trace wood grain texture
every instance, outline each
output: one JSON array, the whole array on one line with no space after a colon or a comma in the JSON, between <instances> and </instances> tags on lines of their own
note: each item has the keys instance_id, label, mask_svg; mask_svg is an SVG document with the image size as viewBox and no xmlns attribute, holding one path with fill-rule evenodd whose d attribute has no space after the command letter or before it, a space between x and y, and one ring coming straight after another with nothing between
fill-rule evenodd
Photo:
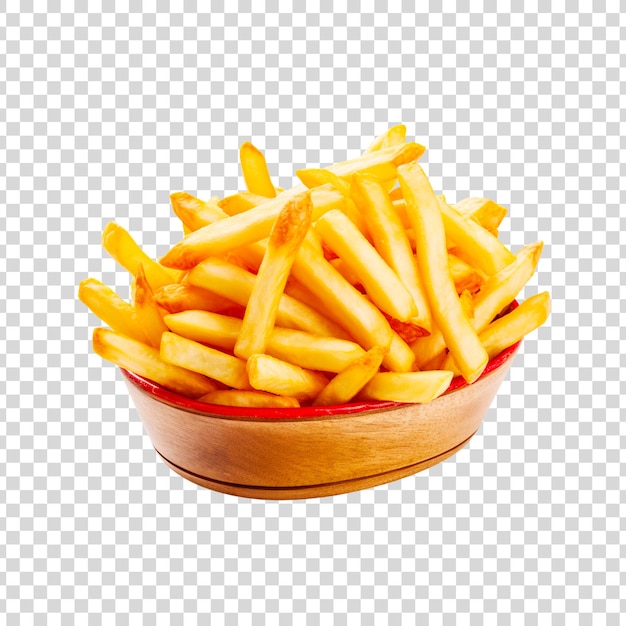
<instances>
[{"instance_id":1,"label":"wood grain texture","mask_svg":"<svg viewBox=\"0 0 626 626\"><path fill-rule=\"evenodd\" d=\"M442 396L427 404L405 404L387 410L336 416L271 420L256 420L253 408L250 417L231 418L186 410L157 399L127 379L129 391L154 447L175 471L196 483L222 492L251 497L273 498L316 497L351 491L391 481L422 470L448 457L467 442L477 430L511 364L510 358L503 365L475 383Z\"/></svg>"}]
</instances>

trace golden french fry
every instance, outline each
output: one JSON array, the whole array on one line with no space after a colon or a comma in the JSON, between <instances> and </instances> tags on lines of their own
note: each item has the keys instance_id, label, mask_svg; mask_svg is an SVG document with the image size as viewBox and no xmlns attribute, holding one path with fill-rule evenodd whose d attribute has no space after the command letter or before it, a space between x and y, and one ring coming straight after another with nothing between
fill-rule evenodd
<instances>
[{"instance_id":1,"label":"golden french fry","mask_svg":"<svg viewBox=\"0 0 626 626\"><path fill-rule=\"evenodd\" d=\"M488 278L481 289L474 297L474 322L476 330L479 334L493 319L499 313L515 299L532 276L536 268L543 249L543 242L539 241L523 247L517 254L513 263L507 266L497 274Z\"/></svg>"},{"instance_id":2,"label":"golden french fry","mask_svg":"<svg viewBox=\"0 0 626 626\"><path fill-rule=\"evenodd\" d=\"M209 311L197 310L184 310L179 312L164 316L164 322L171 331L182 337L226 351L232 351L234 347L241 328L242 320L237 318Z\"/></svg>"},{"instance_id":3,"label":"golden french fry","mask_svg":"<svg viewBox=\"0 0 626 626\"><path fill-rule=\"evenodd\" d=\"M212 291L245 307L252 291L255 279L255 275L238 266L221 259L213 258L208 258L193 269L189 274L187 279L191 284L201 287L210 286ZM280 301L276 321L280 326L302 330L318 335L348 339L350 335L339 325L309 306L283 293Z\"/></svg>"},{"instance_id":4,"label":"golden french fry","mask_svg":"<svg viewBox=\"0 0 626 626\"><path fill-rule=\"evenodd\" d=\"M137 313L133 306L124 300L110 288L96 279L90 278L81 281L78 290L78 297L94 314L115 331L143 343L148 343L148 339L137 316Z\"/></svg>"},{"instance_id":5,"label":"golden french fry","mask_svg":"<svg viewBox=\"0 0 626 626\"><path fill-rule=\"evenodd\" d=\"M240 158L244 179L248 190L252 193L271 198L276 197L276 191L272 183L267 165L266 160L262 152L249 142L244 142L240 148Z\"/></svg>"},{"instance_id":6,"label":"golden french fry","mask_svg":"<svg viewBox=\"0 0 626 626\"><path fill-rule=\"evenodd\" d=\"M238 192L224 198L217 203L220 208L226 213L231 216L240 213L264 203L267 202L267 197L249 192Z\"/></svg>"},{"instance_id":7,"label":"golden french fry","mask_svg":"<svg viewBox=\"0 0 626 626\"><path fill-rule=\"evenodd\" d=\"M507 213L507 209L491 200L484 198L470 197L457 202L453 207L465 217L474 219L485 229L491 231L496 231Z\"/></svg>"},{"instance_id":8,"label":"golden french fry","mask_svg":"<svg viewBox=\"0 0 626 626\"><path fill-rule=\"evenodd\" d=\"M402 321L406 321L417 314L417 308L410 293L395 273L343 212L334 209L318 219L315 225L315 230L321 237L323 242L339 256L356 275L370 297L380 310Z\"/></svg>"},{"instance_id":9,"label":"golden french fry","mask_svg":"<svg viewBox=\"0 0 626 626\"><path fill-rule=\"evenodd\" d=\"M375 246L381 256L394 271L411 295L417 308L417 314L411 317L412 322L427 330L431 327L430 313L413 253L404 227L385 190L376 178L362 174L355 174L352 181L352 199L364 217Z\"/></svg>"},{"instance_id":10,"label":"golden french fry","mask_svg":"<svg viewBox=\"0 0 626 626\"><path fill-rule=\"evenodd\" d=\"M516 308L505 315L493 321L480 333L479 337L491 358L495 356L508 347L516 343L528 334L544 324L550 314L551 308L549 292L542 292L526 299Z\"/></svg>"},{"instance_id":11,"label":"golden french fry","mask_svg":"<svg viewBox=\"0 0 626 626\"><path fill-rule=\"evenodd\" d=\"M296 398L280 396L261 391L241 390L217 390L207 394L198 399L199 401L220 405L239 407L266 408L297 408L301 406Z\"/></svg>"},{"instance_id":12,"label":"golden french fry","mask_svg":"<svg viewBox=\"0 0 626 626\"><path fill-rule=\"evenodd\" d=\"M180 273L164 267L146 255L126 230L115 222L109 222L102 233L102 244L105 250L123 267L132 275L136 276L139 266L143 265L149 283L153 290L165 285L177 282L180 277Z\"/></svg>"},{"instance_id":13,"label":"golden french fry","mask_svg":"<svg viewBox=\"0 0 626 626\"><path fill-rule=\"evenodd\" d=\"M448 257L450 273L458 294L466 290L473 294L477 292L481 287L484 281L482 274L462 260L453 254L449 253Z\"/></svg>"},{"instance_id":14,"label":"golden french fry","mask_svg":"<svg viewBox=\"0 0 626 626\"><path fill-rule=\"evenodd\" d=\"M356 358L364 354L364 350L356 343L348 340L331 337L321 337L302 331L275 327L271 333L266 352L270 355L282 360L307 369L336 373L340 371Z\"/></svg>"},{"instance_id":15,"label":"golden french fry","mask_svg":"<svg viewBox=\"0 0 626 626\"><path fill-rule=\"evenodd\" d=\"M305 369L265 354L254 354L247 360L247 368L250 384L255 389L283 396L293 397L302 402L310 401L319 394L329 380L321 373Z\"/></svg>"},{"instance_id":16,"label":"golden french fry","mask_svg":"<svg viewBox=\"0 0 626 626\"><path fill-rule=\"evenodd\" d=\"M375 374L358 395L357 399L418 403L427 403L444 393L448 388L453 376L451 371L433 370L431 371L409 372L398 373L394 372L382 372Z\"/></svg>"},{"instance_id":17,"label":"golden french fry","mask_svg":"<svg viewBox=\"0 0 626 626\"><path fill-rule=\"evenodd\" d=\"M228 299L210 291L194 285L184 283L182 284L174 284L165 286L156 291L153 296L153 300L166 311L171 314L187 310L202 310L220 313L227 311L232 314L237 310L243 317L244 308Z\"/></svg>"},{"instance_id":18,"label":"golden french fry","mask_svg":"<svg viewBox=\"0 0 626 626\"><path fill-rule=\"evenodd\" d=\"M406 127L403 123L390 128L384 133L377 137L368 147L363 153L363 155L386 148L402 144L404 144L406 140Z\"/></svg>"},{"instance_id":19,"label":"golden french fry","mask_svg":"<svg viewBox=\"0 0 626 626\"><path fill-rule=\"evenodd\" d=\"M165 362L160 357L159 350L114 331L103 328L95 328L93 335L93 347L95 352L104 359L112 362L122 368L155 382L172 391L195 399L214 390L218 387L215 382L201 375Z\"/></svg>"},{"instance_id":20,"label":"golden french fry","mask_svg":"<svg viewBox=\"0 0 626 626\"><path fill-rule=\"evenodd\" d=\"M297 170L297 176L307 188L315 188L328 183L334 187L346 197L350 197L350 181L345 177L339 176L328 169L318 168L310 168L302 170Z\"/></svg>"},{"instance_id":21,"label":"golden french fry","mask_svg":"<svg viewBox=\"0 0 626 626\"><path fill-rule=\"evenodd\" d=\"M348 176L357 172L367 173L379 177L383 182L397 179L397 167L418 160L425 151L425 146L412 142L404 144L392 146L375 151L347 161L331 165L327 169L339 176Z\"/></svg>"},{"instance_id":22,"label":"golden french fry","mask_svg":"<svg viewBox=\"0 0 626 626\"><path fill-rule=\"evenodd\" d=\"M516 343L543 324L547 319L550 313L550 297L548 292L543 292L528 298L513 310L491 322L478 336L489 354L490 360L509 347ZM441 365L441 369L447 369L455 373L459 372L453 359L448 355Z\"/></svg>"},{"instance_id":23,"label":"golden french fry","mask_svg":"<svg viewBox=\"0 0 626 626\"><path fill-rule=\"evenodd\" d=\"M473 299L474 311L474 317L471 321L476 331L480 333L494 317L513 301L533 275L540 257L543 246L542 241L527 245L519 250L513 263L508 265L496 274L488 278ZM416 366L421 367L442 352L446 346L445 337L437 330L433 330L429 336L417 339L411 346L416 356Z\"/></svg>"},{"instance_id":24,"label":"golden french fry","mask_svg":"<svg viewBox=\"0 0 626 626\"><path fill-rule=\"evenodd\" d=\"M432 315L437 326L441 332L450 351L459 365L465 379L470 383L480 376L488 361L488 356L471 323L464 314L448 268L448 255L442 213L429 181L419 164L412 163L398 167L398 175L406 203L406 209L416 237L418 266Z\"/></svg>"},{"instance_id":25,"label":"golden french fry","mask_svg":"<svg viewBox=\"0 0 626 626\"><path fill-rule=\"evenodd\" d=\"M364 351L359 345L351 341L329 337L324 337L301 331L286 328L274 327L270 335L266 350L267 354L307 369L334 372L339 372L355 359L363 355ZM175 333L189 339L231 352L235 346L243 322L239 319L206 311L187 310L164 318L166 325Z\"/></svg>"},{"instance_id":26,"label":"golden french fry","mask_svg":"<svg viewBox=\"0 0 626 626\"><path fill-rule=\"evenodd\" d=\"M464 377L470 383L480 376L489 359L472 325L464 313L448 268L448 256L442 214L439 208L439 203L423 170L416 162L398 168L398 176L406 204L407 213L415 234L417 245L417 259L423 285L433 318L445 341L460 367Z\"/></svg>"},{"instance_id":27,"label":"golden french fry","mask_svg":"<svg viewBox=\"0 0 626 626\"><path fill-rule=\"evenodd\" d=\"M156 303L153 299L153 292L146 278L143 265L140 265L135 281L135 286L133 300L138 322L143 330L147 338L150 345L156 348L160 346L161 335L168 330L161 313Z\"/></svg>"},{"instance_id":28,"label":"golden french fry","mask_svg":"<svg viewBox=\"0 0 626 626\"><path fill-rule=\"evenodd\" d=\"M467 219L443 200L439 199L439 207L441 211L446 237L453 242L456 248L463 249L474 261L472 265L489 275L494 274L514 261L515 256L501 242L473 219Z\"/></svg>"},{"instance_id":29,"label":"golden french fry","mask_svg":"<svg viewBox=\"0 0 626 626\"><path fill-rule=\"evenodd\" d=\"M171 332L165 332L161 337L160 353L161 359L166 362L204 375L235 389L250 389L246 368L246 362L236 357L185 338Z\"/></svg>"},{"instance_id":30,"label":"golden french fry","mask_svg":"<svg viewBox=\"0 0 626 626\"><path fill-rule=\"evenodd\" d=\"M295 259L298 250L310 226L312 208L309 196L305 195L291 200L279 214L270 234L269 241L248 301L240 333L234 348L234 353L244 360L256 353L264 353L271 331L274 326L280 303L291 267Z\"/></svg>"},{"instance_id":31,"label":"golden french fry","mask_svg":"<svg viewBox=\"0 0 626 626\"><path fill-rule=\"evenodd\" d=\"M186 192L181 191L170 195L171 204L174 212L184 225L190 232L194 231L220 219L228 218L228 214L221 209L216 203L210 202L206 202Z\"/></svg>"},{"instance_id":32,"label":"golden french fry","mask_svg":"<svg viewBox=\"0 0 626 626\"><path fill-rule=\"evenodd\" d=\"M379 346L375 346L338 373L314 399L313 405L323 405L342 404L350 401L365 385L379 369L387 350Z\"/></svg>"},{"instance_id":33,"label":"golden french fry","mask_svg":"<svg viewBox=\"0 0 626 626\"><path fill-rule=\"evenodd\" d=\"M284 192L283 194L245 212L237 214L221 220L188 234L160 260L163 265L180 269L190 269L209 256L217 256L244 246L267 238L279 213L297 193ZM325 212L334 208L342 208L345 204L345 198L328 184L307 192L303 191L298 192L310 194L312 206L312 220L316 219Z\"/></svg>"}]
</instances>

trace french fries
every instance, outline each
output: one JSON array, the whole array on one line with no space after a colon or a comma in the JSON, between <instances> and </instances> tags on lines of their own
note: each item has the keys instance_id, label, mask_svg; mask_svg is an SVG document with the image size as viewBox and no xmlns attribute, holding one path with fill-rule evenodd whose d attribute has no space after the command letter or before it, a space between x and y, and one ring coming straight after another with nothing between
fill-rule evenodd
<instances>
[{"instance_id":1,"label":"french fries","mask_svg":"<svg viewBox=\"0 0 626 626\"><path fill-rule=\"evenodd\" d=\"M212 404L240 407L265 408L299 408L300 404L296 398L276 395L260 391L220 390L216 390L205 395L198 399L201 401Z\"/></svg>"},{"instance_id":2,"label":"french fries","mask_svg":"<svg viewBox=\"0 0 626 626\"><path fill-rule=\"evenodd\" d=\"M196 398L216 390L218 386L215 381L184 368L163 361L158 350L132 338L105 328L95 328L93 335L93 347L95 352L104 359L112 362L121 367L153 381L172 391L192 398Z\"/></svg>"},{"instance_id":3,"label":"french fries","mask_svg":"<svg viewBox=\"0 0 626 626\"><path fill-rule=\"evenodd\" d=\"M161 359L166 362L204 375L235 389L250 389L246 368L246 362L236 357L185 338L170 332L165 332L161 338L160 353Z\"/></svg>"},{"instance_id":4,"label":"french fries","mask_svg":"<svg viewBox=\"0 0 626 626\"><path fill-rule=\"evenodd\" d=\"M398 168L398 176L406 203L407 212L416 238L418 265L432 315L459 367L466 381L470 383L478 378L487 364L488 356L469 320L464 313L448 268L448 257L443 218L439 203L423 170L416 162Z\"/></svg>"},{"instance_id":5,"label":"french fries","mask_svg":"<svg viewBox=\"0 0 626 626\"><path fill-rule=\"evenodd\" d=\"M326 405L347 403L359 392L376 373L379 369L386 352L387 351L379 346L375 346L369 350L361 357L355 360L337 374L324 388L313 401L313 405Z\"/></svg>"},{"instance_id":6,"label":"french fries","mask_svg":"<svg viewBox=\"0 0 626 626\"><path fill-rule=\"evenodd\" d=\"M382 149L398 145L404 144L406 140L406 127L403 123L390 128L384 133L377 137L362 154L367 154Z\"/></svg>"},{"instance_id":7,"label":"french fries","mask_svg":"<svg viewBox=\"0 0 626 626\"><path fill-rule=\"evenodd\" d=\"M345 214L334 209L318 219L315 228L324 243L344 261L348 267L357 277L376 306L382 311L402 321L407 321L417 313L417 308L410 293L398 277Z\"/></svg>"},{"instance_id":8,"label":"french fries","mask_svg":"<svg viewBox=\"0 0 626 626\"><path fill-rule=\"evenodd\" d=\"M325 376L320 373L302 368L265 354L254 354L247 360L247 370L250 382L253 388L257 390L295 398L300 402L310 401L318 395L328 382Z\"/></svg>"},{"instance_id":9,"label":"french fries","mask_svg":"<svg viewBox=\"0 0 626 626\"><path fill-rule=\"evenodd\" d=\"M548 292L542 292L528 298L512 311L505 315L494 320L479 334L479 337L491 359L507 348L521 340L525 336L543 324L548 318L550 311L550 298ZM454 359L448 354L440 367L458 374Z\"/></svg>"},{"instance_id":10,"label":"french fries","mask_svg":"<svg viewBox=\"0 0 626 626\"><path fill-rule=\"evenodd\" d=\"M311 220L311 202L308 194L291 200L279 214L271 231L267 247L252 289L238 338L234 348L235 354L245 360L254 354L265 352L270 333L274 325L279 306L290 271L298 250L308 231Z\"/></svg>"},{"instance_id":11,"label":"french fries","mask_svg":"<svg viewBox=\"0 0 626 626\"><path fill-rule=\"evenodd\" d=\"M163 316L156 302L153 298L153 292L148 282L143 268L141 264L135 280L135 286L133 298L138 322L147 337L149 344L156 348L160 347L161 335L168 330L163 320Z\"/></svg>"},{"instance_id":12,"label":"french fries","mask_svg":"<svg viewBox=\"0 0 626 626\"><path fill-rule=\"evenodd\" d=\"M154 290L177 281L180 273L162 266L145 254L127 231L119 225L112 222L105 227L102 236L102 244L104 249L123 267L135 277L142 264L150 286Z\"/></svg>"},{"instance_id":13,"label":"french fries","mask_svg":"<svg viewBox=\"0 0 626 626\"><path fill-rule=\"evenodd\" d=\"M240 148L240 158L244 179L249 192L270 198L276 197L276 190L271 180L264 155L254 145L249 142L244 142Z\"/></svg>"},{"instance_id":14,"label":"french fries","mask_svg":"<svg viewBox=\"0 0 626 626\"><path fill-rule=\"evenodd\" d=\"M248 141L241 146L240 158L245 188L223 198L201 199L181 190L170 195L172 209L185 235L157 261L146 255L128 232L116 223L107 224L102 239L104 249L131 274L131 303L94 278L81 281L77 297L111 329L97 328L93 334L93 349L99 356L179 394L215 405L296 409L304 405L324 406L359 401L429 402L447 391L452 377L461 374L470 385L479 378L488 361L545 322L550 312L549 294L543 292L509 308L535 272L543 243L529 244L513 254L497 237L507 210L492 200L473 196L453 203L436 194L418 161L426 147L406 140L406 127L398 124L381 135L358 157L332 165L296 171L301 183L286 191L273 185L264 155Z\"/></svg>"},{"instance_id":15,"label":"french fries","mask_svg":"<svg viewBox=\"0 0 626 626\"><path fill-rule=\"evenodd\" d=\"M215 203L205 202L185 192L177 192L170 195L170 199L173 211L189 231L195 231L202 227L221 219L228 217L227 213Z\"/></svg>"},{"instance_id":16,"label":"french fries","mask_svg":"<svg viewBox=\"0 0 626 626\"><path fill-rule=\"evenodd\" d=\"M376 178L362 174L353 176L352 189L352 198L364 216L369 231L372 235L375 247L381 256L395 272L412 297L417 311L412 318L413 323L428 331L431 327L430 313L413 253L405 230L397 213L394 209L389 196Z\"/></svg>"}]
</instances>

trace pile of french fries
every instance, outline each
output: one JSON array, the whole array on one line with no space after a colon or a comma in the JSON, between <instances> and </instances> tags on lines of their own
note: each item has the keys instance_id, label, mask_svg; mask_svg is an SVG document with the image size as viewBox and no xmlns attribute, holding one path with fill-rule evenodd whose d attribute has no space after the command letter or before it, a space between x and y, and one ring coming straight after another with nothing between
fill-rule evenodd
<instances>
[{"instance_id":1,"label":"pile of french fries","mask_svg":"<svg viewBox=\"0 0 626 626\"><path fill-rule=\"evenodd\" d=\"M240 159L247 191L204 201L182 191L171 195L172 208L182 223L183 238L158 261L147 256L127 231L113 222L103 230L103 248L131 274L131 303L92 277L80 283L78 298L110 328L95 328L93 350L103 358L182 395L212 404L257 407L290 407L344 404L358 399L426 403L445 392L454 376L460 375L470 384L480 377L489 360L542 324L549 316L550 300L547 292L530 297L515 308L509 307L534 273L542 250L542 242L529 244L514 254L498 240L498 230L507 210L491 200L471 197L452 205L434 191L419 161L426 148L406 139L404 125L392 127L358 157L323 169L307 169L296 172L302 184L285 191L274 186L263 154L248 141L241 146Z\"/></svg>"}]
</instances>

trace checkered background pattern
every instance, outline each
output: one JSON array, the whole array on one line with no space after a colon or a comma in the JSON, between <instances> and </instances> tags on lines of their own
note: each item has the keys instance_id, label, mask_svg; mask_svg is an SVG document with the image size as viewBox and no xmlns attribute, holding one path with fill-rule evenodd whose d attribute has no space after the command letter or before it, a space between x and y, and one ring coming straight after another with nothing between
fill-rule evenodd
<instances>
[{"instance_id":1,"label":"checkered background pattern","mask_svg":"<svg viewBox=\"0 0 626 626\"><path fill-rule=\"evenodd\" d=\"M626 119L626 19L614 2L442 2L318 1L303 3L275 1L88 2L4 2L0 19L0 277L0 388L0 611L6 624L77 623L348 624L466 624L617 624L626 612L625 429L621 416L624 395L625 247ZM128 295L128 277L100 248L101 230L112 219L129 229L152 257L161 256L181 235L169 207L168 193L182 189L204 197L242 189L237 147L249 138L264 150L277 184L291 187L297 167L328 164L358 154L375 135L400 122L429 149L423 160L436 190L454 201L468 195L485 195L510 208L501 236L514 249L541 238L546 243L539 270L523 295L550 289L554 303L550 321L526 340L480 431L458 455L420 474L383 486L343 496L278 502L237 498L202 489L178 477L157 459L116 368L93 355L89 336L98 322L76 298L78 281L91 275Z\"/></svg>"}]
</instances>

